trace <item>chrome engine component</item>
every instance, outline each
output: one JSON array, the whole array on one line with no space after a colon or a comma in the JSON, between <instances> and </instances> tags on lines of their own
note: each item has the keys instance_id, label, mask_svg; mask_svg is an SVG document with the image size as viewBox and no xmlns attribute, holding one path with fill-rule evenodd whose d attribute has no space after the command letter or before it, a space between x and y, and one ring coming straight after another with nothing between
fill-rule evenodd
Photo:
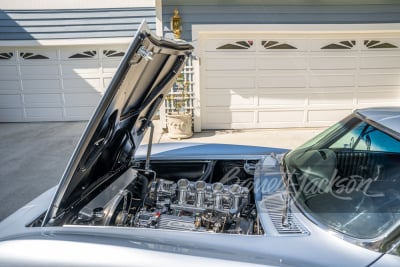
<instances>
[{"instance_id":1,"label":"chrome engine component","mask_svg":"<svg viewBox=\"0 0 400 267\"><path fill-rule=\"evenodd\" d=\"M204 181L203 181L199 181L195 183L196 199L195 206L199 208L204 207L205 203L206 184Z\"/></svg>"},{"instance_id":2,"label":"chrome engine component","mask_svg":"<svg viewBox=\"0 0 400 267\"><path fill-rule=\"evenodd\" d=\"M178 188L178 205L185 205L186 203L187 195L189 188L189 181L186 179L180 179L177 184Z\"/></svg>"},{"instance_id":3,"label":"chrome engine component","mask_svg":"<svg viewBox=\"0 0 400 267\"><path fill-rule=\"evenodd\" d=\"M243 233L248 234L252 230L253 220L240 217L241 211L248 205L249 193L249 189L238 184L224 185L218 182L211 184L201 181L192 182L187 179L180 179L176 183L168 180L159 179L150 185L149 199L145 203L153 203L142 208L132 219L131 226L174 230L197 231L227 232L232 233Z\"/></svg>"},{"instance_id":4,"label":"chrome engine component","mask_svg":"<svg viewBox=\"0 0 400 267\"><path fill-rule=\"evenodd\" d=\"M192 181L184 178L174 180L155 178L150 184L146 175L138 175L131 179L129 184L125 185L124 189L118 191L111 187L100 194L101 198L95 199L88 205L82 208L72 223L82 225L109 225L127 227L162 229L186 231L209 232L241 234L249 234L260 233L253 230L257 228L257 214L255 205L250 203L251 199L248 187L239 184L240 180L230 184L224 184L220 182L208 183L202 180Z\"/></svg>"},{"instance_id":5,"label":"chrome engine component","mask_svg":"<svg viewBox=\"0 0 400 267\"><path fill-rule=\"evenodd\" d=\"M177 230L191 231L196 230L196 228L195 223L192 217L188 216L176 216L165 214L161 215L159 221L156 227L162 229Z\"/></svg>"},{"instance_id":6,"label":"chrome engine component","mask_svg":"<svg viewBox=\"0 0 400 267\"><path fill-rule=\"evenodd\" d=\"M219 210L223 209L223 184L221 183L215 183L212 185L212 189L214 196L214 209Z\"/></svg>"},{"instance_id":7,"label":"chrome engine component","mask_svg":"<svg viewBox=\"0 0 400 267\"><path fill-rule=\"evenodd\" d=\"M221 183L208 184L203 181L191 182L186 179L181 179L175 184L170 181L161 179L157 182L153 182L151 186L150 196L156 196L156 206L159 208L169 203L172 209L183 210L193 212L198 211L212 210L227 213L231 212L235 213L239 210L241 205L247 205L249 192L248 187L242 187L238 184L224 185Z\"/></svg>"}]
</instances>

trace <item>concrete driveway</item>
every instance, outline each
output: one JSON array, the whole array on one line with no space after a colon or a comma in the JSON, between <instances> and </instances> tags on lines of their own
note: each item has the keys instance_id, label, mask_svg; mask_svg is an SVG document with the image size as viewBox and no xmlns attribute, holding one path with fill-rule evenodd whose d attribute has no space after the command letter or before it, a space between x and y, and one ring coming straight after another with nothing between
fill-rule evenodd
<instances>
[{"instance_id":1,"label":"concrete driveway","mask_svg":"<svg viewBox=\"0 0 400 267\"><path fill-rule=\"evenodd\" d=\"M0 123L0 221L37 196L58 183L73 151L85 127L87 122L59 122L55 123ZM184 140L171 140L161 128L159 121L155 121L156 128L154 138L154 143L169 142L225 143L232 144L241 144L289 148L294 148L321 131L323 129L282 129L260 130L230 130L206 131L195 134L192 138ZM145 138L143 143L147 143L148 137Z\"/></svg>"},{"instance_id":2,"label":"concrete driveway","mask_svg":"<svg viewBox=\"0 0 400 267\"><path fill-rule=\"evenodd\" d=\"M0 123L0 221L31 200L40 194L58 183L68 161L78 140L86 125L86 122L77 122L73 123Z\"/></svg>"}]
</instances>

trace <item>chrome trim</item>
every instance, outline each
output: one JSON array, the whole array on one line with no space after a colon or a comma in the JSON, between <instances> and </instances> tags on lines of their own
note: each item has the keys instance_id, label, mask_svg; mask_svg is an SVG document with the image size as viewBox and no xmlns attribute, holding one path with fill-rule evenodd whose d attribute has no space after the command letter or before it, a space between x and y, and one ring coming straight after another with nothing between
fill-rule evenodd
<instances>
[{"instance_id":1,"label":"chrome trim","mask_svg":"<svg viewBox=\"0 0 400 267\"><path fill-rule=\"evenodd\" d=\"M261 223L265 231L266 235L277 236L305 236L310 234L309 230L297 219L293 212L289 211L287 215L287 226L282 223L282 211L284 204L284 200L282 192L278 192L270 195L264 195L262 199L257 202L260 211L259 216L260 214Z\"/></svg>"}]
</instances>

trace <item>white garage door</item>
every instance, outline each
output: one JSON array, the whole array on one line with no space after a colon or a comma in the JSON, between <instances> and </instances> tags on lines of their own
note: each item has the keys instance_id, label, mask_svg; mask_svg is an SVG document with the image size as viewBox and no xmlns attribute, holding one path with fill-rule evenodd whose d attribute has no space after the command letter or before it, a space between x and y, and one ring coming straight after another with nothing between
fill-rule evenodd
<instances>
[{"instance_id":1,"label":"white garage door","mask_svg":"<svg viewBox=\"0 0 400 267\"><path fill-rule=\"evenodd\" d=\"M115 71L127 46L121 45L119 46L104 46L88 47L84 46L35 48L26 47L16 48L0 48L0 121L7 122L38 121L60 121L83 120L89 119Z\"/></svg>"},{"instance_id":2,"label":"white garage door","mask_svg":"<svg viewBox=\"0 0 400 267\"><path fill-rule=\"evenodd\" d=\"M225 38L217 35L210 35L203 39L200 45L201 53L201 121L203 129L277 128L282 127L311 127L326 126L331 124L357 108L370 106L399 105L400 101L400 37L365 37L358 35L354 37L347 35L340 36L310 35L306 37L302 36L271 36L259 34L255 35L230 36Z\"/></svg>"}]
</instances>

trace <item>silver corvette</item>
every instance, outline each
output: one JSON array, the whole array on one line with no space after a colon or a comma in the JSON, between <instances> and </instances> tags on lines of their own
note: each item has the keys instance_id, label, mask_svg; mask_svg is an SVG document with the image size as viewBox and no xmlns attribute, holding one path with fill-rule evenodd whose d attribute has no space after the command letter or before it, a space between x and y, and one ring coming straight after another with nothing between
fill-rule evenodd
<instances>
[{"instance_id":1,"label":"silver corvette","mask_svg":"<svg viewBox=\"0 0 400 267\"><path fill-rule=\"evenodd\" d=\"M275 148L214 144L186 144L180 143L139 146L147 129L152 130L152 119L183 66L193 47L186 43L161 39L150 32L143 23L128 49L110 85L88 125L68 165L58 186L44 193L0 223L0 266L259 266L400 266L400 108L378 108L358 110L297 149L291 151Z\"/></svg>"}]
</instances>

